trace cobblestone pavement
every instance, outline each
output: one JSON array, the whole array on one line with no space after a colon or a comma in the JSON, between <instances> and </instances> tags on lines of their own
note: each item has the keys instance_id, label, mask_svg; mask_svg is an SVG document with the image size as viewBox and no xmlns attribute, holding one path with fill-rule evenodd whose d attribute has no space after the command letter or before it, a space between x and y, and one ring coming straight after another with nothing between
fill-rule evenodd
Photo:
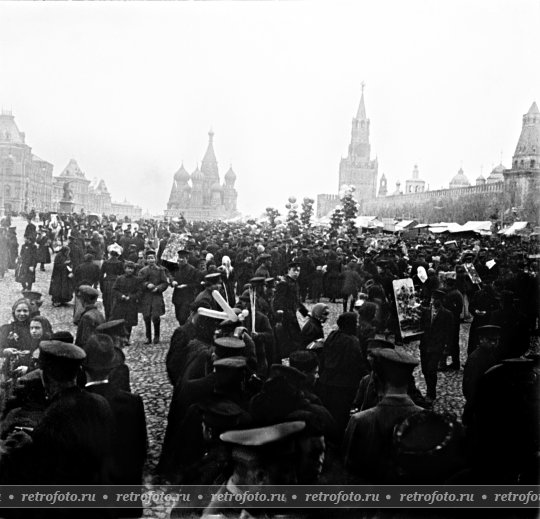
<instances>
[{"instance_id":1,"label":"cobblestone pavement","mask_svg":"<svg viewBox=\"0 0 540 519\"><path fill-rule=\"evenodd\" d=\"M142 396L145 405L149 442L148 460L145 470L145 481L151 483L159 457L165 431L168 411L172 390L167 378L165 367L165 359L172 333L177 325L174 315L174 310L170 301L172 292L170 288L165 294L167 312L162 321L162 343L158 345L144 345L144 326L140 318L138 326L133 329L132 338L133 344L125 348L126 360L131 372L131 380L132 390ZM50 320L54 330L67 330L75 334L77 328L72 324L73 304L57 308L53 307L48 294L52 264L46 266L46 272L37 272L33 289L44 294L44 303L40 312ZM433 409L455 412L460 417L464 402L461 390L462 370L455 372L439 373L438 386L438 396ZM21 296L21 285L14 282L14 271L8 271L3 279L0 279L0 325L9 322L11 318L11 307L14 301ZM334 328L337 317L341 311L343 305L330 303L331 316L326 326L327 333ZM163 518L168 516L168 511L159 507L145 510L145 517L154 517ZM418 340L399 347L419 358ZM464 362L466 340L469 324L463 324L461 330L462 362ZM425 383L418 367L415 372L418 388L425 394Z\"/></svg>"},{"instance_id":2,"label":"cobblestone pavement","mask_svg":"<svg viewBox=\"0 0 540 519\"><path fill-rule=\"evenodd\" d=\"M144 345L144 326L141 318L138 326L133 329L132 338L133 344L125 349L127 363L130 368L133 391L142 395L145 405L149 437L149 457L147 473L152 474L156 465L164 435L169 404L171 396L171 387L168 381L165 368L165 359L169 344L169 340L177 324L170 299L173 292L169 289L165 294L167 312L162 321L162 343L158 345ZM34 289L44 294L44 303L40 312L51 321L54 330L68 330L75 334L76 328L72 322L73 304L57 308L52 306L48 291L52 266L47 264L45 273L38 270ZM433 409L451 411L460 416L464 402L461 390L462 370L438 373L438 396ZM8 323L11 317L11 305L21 294L21 286L14 281L13 271L8 271L4 279L0 281L0 323ZM329 303L331 315L326 328L327 333L334 328L337 317L341 311L342 305ZM465 323L461 327L462 364L465 360L466 343L469 325ZM418 340L398 347L419 358ZM416 368L415 375L419 389L425 394L425 383L419 368Z\"/></svg>"}]
</instances>

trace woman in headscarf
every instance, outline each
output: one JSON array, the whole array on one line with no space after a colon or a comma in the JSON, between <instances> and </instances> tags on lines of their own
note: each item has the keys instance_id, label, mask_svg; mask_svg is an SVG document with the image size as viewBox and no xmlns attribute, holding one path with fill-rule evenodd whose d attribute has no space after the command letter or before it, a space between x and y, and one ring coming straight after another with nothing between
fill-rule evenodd
<instances>
[{"instance_id":1,"label":"woman in headscarf","mask_svg":"<svg viewBox=\"0 0 540 519\"><path fill-rule=\"evenodd\" d=\"M323 324L328 320L330 313L329 305L322 303L317 303L312 308L307 321L302 328L301 333L303 347L307 347L311 343L320 339L324 339Z\"/></svg>"},{"instance_id":2,"label":"woman in headscarf","mask_svg":"<svg viewBox=\"0 0 540 519\"><path fill-rule=\"evenodd\" d=\"M236 275L232 266L229 256L222 256L222 265L218 268L222 273L222 278L223 290L225 294L229 306L233 307L236 303L236 295L235 291L236 281Z\"/></svg>"},{"instance_id":3,"label":"woman in headscarf","mask_svg":"<svg viewBox=\"0 0 540 519\"><path fill-rule=\"evenodd\" d=\"M4 352L6 349L25 350L30 349L32 343L29 326L30 322L30 305L27 299L21 297L12 305L12 311L13 321L0 327L0 351Z\"/></svg>"},{"instance_id":4,"label":"woman in headscarf","mask_svg":"<svg viewBox=\"0 0 540 519\"><path fill-rule=\"evenodd\" d=\"M34 316L30 318L29 330L32 341L32 345L31 350L33 351L39 347L39 343L42 341L50 340L53 333L51 325L48 319L42 316Z\"/></svg>"},{"instance_id":5,"label":"woman in headscarf","mask_svg":"<svg viewBox=\"0 0 540 519\"><path fill-rule=\"evenodd\" d=\"M49 293L52 298L53 306L60 306L69 302L73 296L73 271L71 263L69 247L63 246L56 255L54 262L50 285Z\"/></svg>"},{"instance_id":6,"label":"woman in headscarf","mask_svg":"<svg viewBox=\"0 0 540 519\"><path fill-rule=\"evenodd\" d=\"M49 320L42 316L34 316L29 319L29 329L31 340L29 349L24 349L27 354L18 357L14 365L12 365L13 373L18 376L25 375L27 372L37 368L37 363L34 355L39 347L40 342L43 341L50 340L52 335L52 330Z\"/></svg>"}]
</instances>

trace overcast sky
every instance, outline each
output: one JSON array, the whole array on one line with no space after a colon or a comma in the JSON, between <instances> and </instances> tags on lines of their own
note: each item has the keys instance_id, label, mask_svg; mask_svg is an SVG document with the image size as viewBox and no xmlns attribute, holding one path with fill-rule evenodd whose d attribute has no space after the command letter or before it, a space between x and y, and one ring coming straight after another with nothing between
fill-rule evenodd
<instances>
[{"instance_id":1,"label":"overcast sky","mask_svg":"<svg viewBox=\"0 0 540 519\"><path fill-rule=\"evenodd\" d=\"M522 117L534 100L540 102L539 32L540 0L458 0L445 1L377 0L345 2L0 2L0 106L11 109L33 152L53 164L57 176L73 157L89 179L103 177L114 199L127 199L157 214L166 207L174 174L183 162L190 174L205 154L210 127L215 131L215 150L222 176L231 163L238 177L239 210L256 215L271 205L281 210L287 198L337 192L339 160L347 154L352 118L356 113L364 80L366 111L371 121L371 150L379 161L379 176L385 172L392 192L397 179L409 179L415 162L431 189L445 187L461 165L472 182L483 171L485 177L500 160L508 167L520 133Z\"/></svg>"}]
</instances>

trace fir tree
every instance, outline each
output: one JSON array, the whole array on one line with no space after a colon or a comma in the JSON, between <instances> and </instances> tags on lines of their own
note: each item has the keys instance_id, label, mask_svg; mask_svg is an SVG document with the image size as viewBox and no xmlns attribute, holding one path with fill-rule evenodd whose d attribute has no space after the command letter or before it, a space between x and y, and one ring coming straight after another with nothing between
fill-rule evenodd
<instances>
[{"instance_id":1,"label":"fir tree","mask_svg":"<svg viewBox=\"0 0 540 519\"><path fill-rule=\"evenodd\" d=\"M314 210L313 208L314 200L307 197L303 199L302 206L302 210L300 216L300 220L302 224L304 231L310 230L311 224L311 219L313 215Z\"/></svg>"},{"instance_id":2,"label":"fir tree","mask_svg":"<svg viewBox=\"0 0 540 519\"><path fill-rule=\"evenodd\" d=\"M344 218L344 214L341 206L337 206L332 213L330 219L330 232L329 234L330 238L334 238L338 236L341 230L343 224Z\"/></svg>"},{"instance_id":3,"label":"fir tree","mask_svg":"<svg viewBox=\"0 0 540 519\"><path fill-rule=\"evenodd\" d=\"M358 235L358 230L356 226L356 219L358 215L358 204L354 196L355 187L350 186L345 189L341 198L341 201L343 209L343 216L346 229L345 233L349 238L352 241L356 239Z\"/></svg>"}]
</instances>

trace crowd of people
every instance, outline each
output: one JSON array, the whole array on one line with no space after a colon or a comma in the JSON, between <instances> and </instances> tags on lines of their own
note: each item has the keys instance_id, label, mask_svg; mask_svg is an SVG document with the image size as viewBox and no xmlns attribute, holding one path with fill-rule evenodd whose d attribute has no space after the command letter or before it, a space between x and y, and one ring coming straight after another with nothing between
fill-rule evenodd
<instances>
[{"instance_id":1,"label":"crowd of people","mask_svg":"<svg viewBox=\"0 0 540 519\"><path fill-rule=\"evenodd\" d=\"M41 215L41 226L29 218L20 249L15 230L6 220L0 234L0 274L12 268L23 292L12 308L13 321L0 327L0 353L4 362L4 395L1 432L0 484L141 484L147 451L146 419L142 398L132 392L125 354L141 315L148 349L167 341L166 370L173 392L155 481L182 484L222 485L220 493L234 494L268 485L311 484L538 484L539 452L538 259L536 242L472 235L445 241L429 234L403 237L359 233L357 239L330 237L324 229L311 228L293 236L288 230L255 223L143 221L132 223L74 215ZM43 295L32 290L37 266L43 270L53 261L49 293L54 308L73 303L76 334L54 329L40 311ZM464 413L459 417L432 408L437 402L441 371L463 372ZM416 294L409 307L418 331L413 337L404 333L392 281L411 278ZM229 517L217 498L200 515ZM172 337L163 337L161 319L178 321ZM331 330L328 321L335 303L343 308ZM419 356L411 355L403 344L419 339ZM418 388L418 365L425 381L425 395ZM165 311L170 296L175 314ZM185 511L177 508L171 516L180 518ZM141 510L131 511L129 517L139 517Z\"/></svg>"}]
</instances>

